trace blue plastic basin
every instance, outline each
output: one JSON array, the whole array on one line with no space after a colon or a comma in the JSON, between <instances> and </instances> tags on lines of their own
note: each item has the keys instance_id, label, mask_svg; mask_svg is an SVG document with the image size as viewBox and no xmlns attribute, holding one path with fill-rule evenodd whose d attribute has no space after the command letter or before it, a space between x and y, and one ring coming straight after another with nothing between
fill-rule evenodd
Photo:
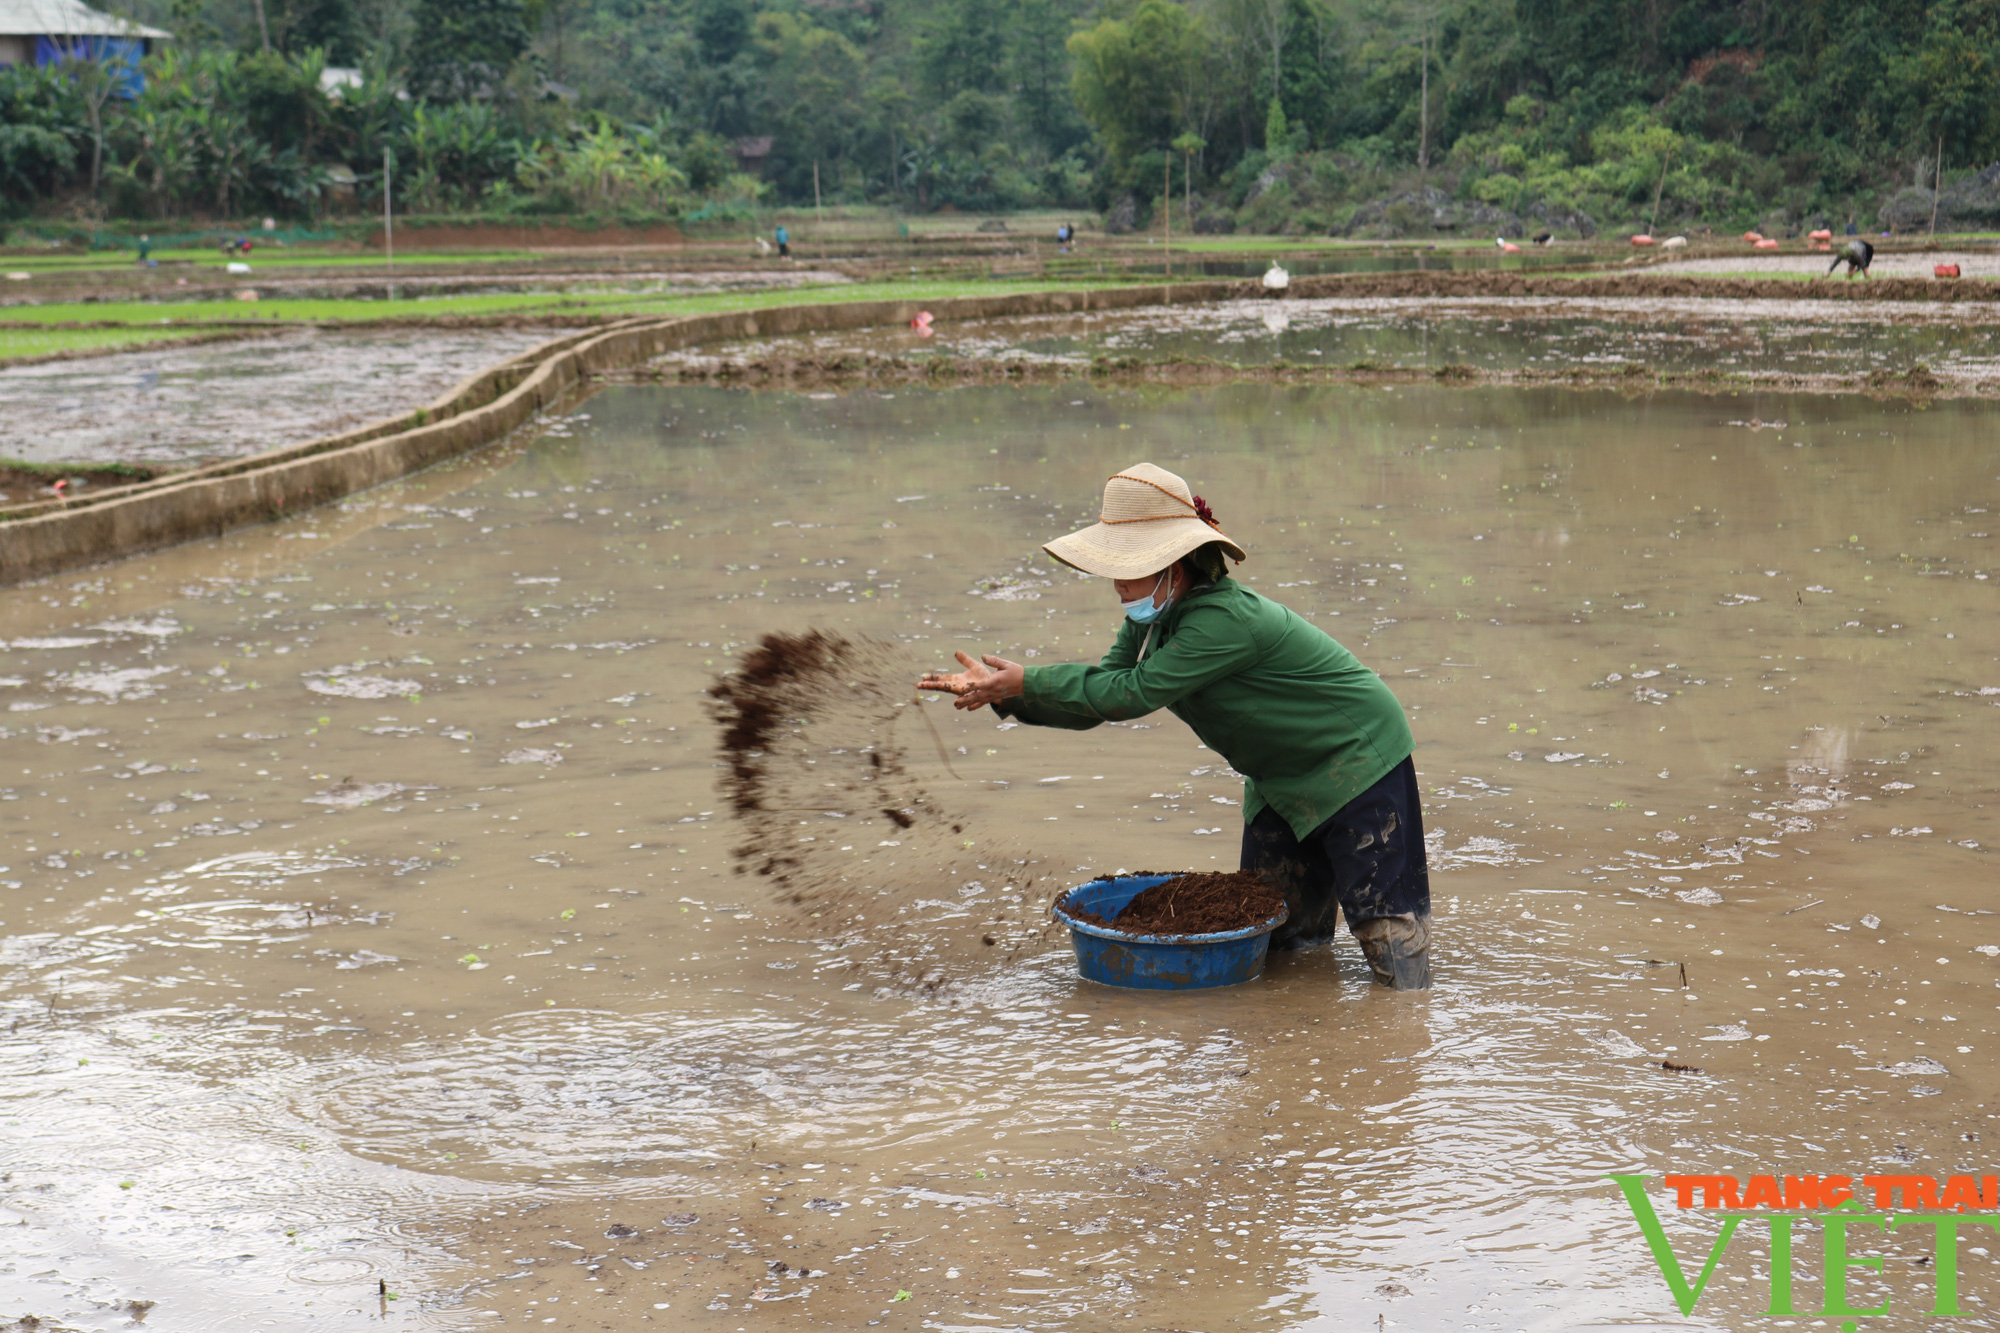
<instances>
[{"instance_id":1,"label":"blue plastic basin","mask_svg":"<svg viewBox=\"0 0 2000 1333\"><path fill-rule=\"evenodd\" d=\"M1127 988L1184 990L1228 986L1255 979L1264 969L1271 933L1289 918L1283 904L1268 921L1234 931L1182 936L1141 935L1077 920L1064 909L1070 904L1112 920L1140 892L1175 876L1149 875L1100 879L1078 886L1058 900L1053 913L1070 927L1080 975L1086 980Z\"/></svg>"}]
</instances>

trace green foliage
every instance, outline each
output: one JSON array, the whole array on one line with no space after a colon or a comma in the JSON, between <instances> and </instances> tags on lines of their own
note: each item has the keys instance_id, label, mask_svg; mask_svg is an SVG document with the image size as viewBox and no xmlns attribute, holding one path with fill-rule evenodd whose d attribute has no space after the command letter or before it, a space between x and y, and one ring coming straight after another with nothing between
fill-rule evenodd
<instances>
[{"instance_id":1,"label":"green foliage","mask_svg":"<svg viewBox=\"0 0 2000 1333\"><path fill-rule=\"evenodd\" d=\"M685 202L689 176L669 160L651 137L623 135L607 118L601 118L596 128L569 143L540 145L523 160L518 171L518 188L537 202L535 211L571 213L630 210L678 212Z\"/></svg>"},{"instance_id":2,"label":"green foliage","mask_svg":"<svg viewBox=\"0 0 2000 1333\"><path fill-rule=\"evenodd\" d=\"M296 62L274 54L243 57L227 50L186 53L170 48L147 62L147 89L111 127L108 181L121 213L162 218L197 211L229 218L259 208L296 216L315 213L326 176L325 168L312 160L313 145L330 128L331 108L318 85L318 53Z\"/></svg>"},{"instance_id":3,"label":"green foliage","mask_svg":"<svg viewBox=\"0 0 2000 1333\"><path fill-rule=\"evenodd\" d=\"M822 192L846 193L847 182L841 169L858 155L857 122L850 118L827 114L827 108L843 103L851 90L862 85L866 65L861 51L842 34L789 13L769 12L758 15L753 26L753 47L759 59L768 117L764 132L772 133L776 144L764 170L793 198L812 199L817 164Z\"/></svg>"},{"instance_id":4,"label":"green foliage","mask_svg":"<svg viewBox=\"0 0 2000 1333\"><path fill-rule=\"evenodd\" d=\"M1265 124L1264 145L1267 152L1283 152L1289 147L1290 127L1281 100L1274 96L1270 102Z\"/></svg>"},{"instance_id":5,"label":"green foliage","mask_svg":"<svg viewBox=\"0 0 2000 1333\"><path fill-rule=\"evenodd\" d=\"M1077 104L1098 133L1110 158L1117 163L1166 143L1185 127L1191 106L1189 85L1198 75L1207 38L1201 17L1171 0L1143 0L1128 18L1108 18L1071 36L1067 46L1075 62L1074 89Z\"/></svg>"},{"instance_id":6,"label":"green foliage","mask_svg":"<svg viewBox=\"0 0 2000 1333\"><path fill-rule=\"evenodd\" d=\"M735 173L735 162L728 144L718 136L707 132L699 132L690 137L681 155L681 167L686 175L689 190L705 195L723 184Z\"/></svg>"},{"instance_id":7,"label":"green foliage","mask_svg":"<svg viewBox=\"0 0 2000 1333\"><path fill-rule=\"evenodd\" d=\"M86 117L72 82L61 77L56 69L11 66L0 69L0 217L13 216L30 200L53 193L74 174L89 148Z\"/></svg>"},{"instance_id":8,"label":"green foliage","mask_svg":"<svg viewBox=\"0 0 2000 1333\"><path fill-rule=\"evenodd\" d=\"M915 55L918 73L929 93L947 100L966 90L987 93L999 92L1006 70L1002 7L987 0L932 0L916 27Z\"/></svg>"},{"instance_id":9,"label":"green foliage","mask_svg":"<svg viewBox=\"0 0 2000 1333\"><path fill-rule=\"evenodd\" d=\"M1006 86L1012 90L1013 120L1041 153L1055 158L1085 143L1091 133L1070 92L1070 58L1066 44L1080 6L1067 0L1016 0L1005 24Z\"/></svg>"},{"instance_id":10,"label":"green foliage","mask_svg":"<svg viewBox=\"0 0 2000 1333\"><path fill-rule=\"evenodd\" d=\"M2000 0L1854 0L1850 5L1750 6L1719 0L1446 0L1424 8L1357 0L263 0L271 51L243 0L145 0L180 38L149 62L149 88L133 102L104 101L101 84L30 69L0 71L0 209L149 216L267 211L307 217L326 207L333 178L358 177L357 204L379 204L384 150L394 152L399 200L418 209L686 209L712 216L762 200L982 209L1156 200L1163 152L1175 153L1177 190L1191 173L1201 215L1232 207L1237 226L1299 230L1338 228L1364 203L1388 226L1429 226L1441 206L1542 218L1553 210L1619 224L1649 217L1657 189L1662 224L1870 215L1896 191L1935 179L1938 153L1961 170L2000 158ZM363 68L365 80L329 99L318 84L327 63Z\"/></svg>"},{"instance_id":11,"label":"green foliage","mask_svg":"<svg viewBox=\"0 0 2000 1333\"><path fill-rule=\"evenodd\" d=\"M503 128L491 105L480 101L416 105L398 142L396 157L401 169L400 195L404 207L418 212L446 212L470 207L496 184L510 178L521 163L521 147Z\"/></svg>"},{"instance_id":12,"label":"green foliage","mask_svg":"<svg viewBox=\"0 0 2000 1333\"><path fill-rule=\"evenodd\" d=\"M1383 173L1337 153L1290 154L1274 160L1260 153L1244 160L1234 192L1242 201L1238 216L1239 226L1248 231L1291 234L1322 233L1333 230L1351 209L1350 197L1380 192L1390 183Z\"/></svg>"},{"instance_id":13,"label":"green foliage","mask_svg":"<svg viewBox=\"0 0 2000 1333\"><path fill-rule=\"evenodd\" d=\"M332 105L320 86L321 73L327 63L322 49L309 47L290 60L274 52L249 55L236 63L231 100L239 104L252 125L270 142L295 147L309 155L325 138L331 121Z\"/></svg>"},{"instance_id":14,"label":"green foliage","mask_svg":"<svg viewBox=\"0 0 2000 1333\"><path fill-rule=\"evenodd\" d=\"M262 0L272 46L280 54L299 55L316 50L325 53L330 63L338 65L359 64L367 48L368 36L355 0ZM198 23L199 15L189 15ZM247 40L242 45L252 50Z\"/></svg>"},{"instance_id":15,"label":"green foliage","mask_svg":"<svg viewBox=\"0 0 2000 1333\"><path fill-rule=\"evenodd\" d=\"M411 93L431 101L461 101L475 96L492 95L532 40L525 23L521 0L417 0L413 16L415 35L409 54L409 84Z\"/></svg>"},{"instance_id":16,"label":"green foliage","mask_svg":"<svg viewBox=\"0 0 2000 1333\"><path fill-rule=\"evenodd\" d=\"M337 168L350 168L363 199L379 206L384 152L390 156L398 208L436 213L494 208L507 212L672 215L702 195L724 206L740 206L757 197L758 184L737 174L725 144L701 132L681 143L665 117L652 126L548 112L548 101L529 102L509 83L511 98L426 102L404 98L397 80L377 68L335 100L321 87L322 54L315 49L298 56L168 47L147 62L146 90L109 120L105 192L114 212L132 218L275 216L312 218L324 211ZM0 177L10 200L58 196L85 186L91 137L76 87L53 71L0 70Z\"/></svg>"},{"instance_id":17,"label":"green foliage","mask_svg":"<svg viewBox=\"0 0 2000 1333\"><path fill-rule=\"evenodd\" d=\"M1777 187L1776 171L1736 146L1681 134L1645 108L1630 106L1613 111L1580 141L1569 118L1524 94L1509 101L1500 126L1460 137L1451 154L1471 197L1520 214L1539 203L1563 212L1583 211L1606 221L1647 221L1656 189L1661 192L1661 217L1725 219L1756 212L1760 196Z\"/></svg>"}]
</instances>

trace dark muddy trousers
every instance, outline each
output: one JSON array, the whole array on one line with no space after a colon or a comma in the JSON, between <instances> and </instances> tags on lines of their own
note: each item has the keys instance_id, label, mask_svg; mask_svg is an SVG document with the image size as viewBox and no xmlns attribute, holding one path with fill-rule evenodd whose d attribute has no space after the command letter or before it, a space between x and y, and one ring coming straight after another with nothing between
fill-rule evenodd
<instances>
[{"instance_id":1,"label":"dark muddy trousers","mask_svg":"<svg viewBox=\"0 0 2000 1333\"><path fill-rule=\"evenodd\" d=\"M1429 917L1430 897L1418 782L1412 759L1408 758L1301 841L1274 810L1267 807L1244 829L1241 868L1264 871L1285 896L1291 917L1272 939L1272 948L1294 949L1332 940L1339 913L1345 915L1351 932L1358 923L1381 917Z\"/></svg>"}]
</instances>

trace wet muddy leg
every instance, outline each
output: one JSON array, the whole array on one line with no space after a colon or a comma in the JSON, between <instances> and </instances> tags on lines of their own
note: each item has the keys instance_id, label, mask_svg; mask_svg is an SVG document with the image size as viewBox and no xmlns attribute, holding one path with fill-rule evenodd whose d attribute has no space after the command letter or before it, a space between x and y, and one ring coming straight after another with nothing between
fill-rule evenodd
<instances>
[{"instance_id":1,"label":"wet muddy leg","mask_svg":"<svg viewBox=\"0 0 2000 1333\"><path fill-rule=\"evenodd\" d=\"M1297 949L1333 940L1339 920L1332 869L1319 845L1300 842L1282 817L1268 807L1244 828L1240 868L1262 872L1285 897L1289 920L1273 935L1270 948L1277 950Z\"/></svg>"},{"instance_id":2,"label":"wet muddy leg","mask_svg":"<svg viewBox=\"0 0 2000 1333\"><path fill-rule=\"evenodd\" d=\"M1378 983L1400 990L1429 988L1430 898L1419 789L1412 760L1407 759L1317 830L1312 840L1323 847L1338 901Z\"/></svg>"}]
</instances>

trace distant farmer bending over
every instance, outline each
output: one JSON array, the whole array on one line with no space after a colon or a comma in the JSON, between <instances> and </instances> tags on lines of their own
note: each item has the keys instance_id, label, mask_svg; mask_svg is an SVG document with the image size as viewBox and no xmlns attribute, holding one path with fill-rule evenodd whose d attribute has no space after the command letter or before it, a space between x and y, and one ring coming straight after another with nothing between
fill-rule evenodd
<instances>
[{"instance_id":1,"label":"distant farmer bending over","mask_svg":"<svg viewBox=\"0 0 2000 1333\"><path fill-rule=\"evenodd\" d=\"M1858 237L1845 240L1836 250L1827 274L1829 277L1844 261L1849 267L1847 276L1850 280L1857 272L1866 280L1874 251L1872 243Z\"/></svg>"},{"instance_id":2,"label":"distant farmer bending over","mask_svg":"<svg viewBox=\"0 0 2000 1333\"><path fill-rule=\"evenodd\" d=\"M1109 478L1099 523L1043 547L1062 563L1109 581L1125 611L1116 638L1099 664L1028 665L958 652L962 673L926 675L920 687L953 693L961 710L991 704L999 715L1030 724L1080 730L1169 709L1244 776L1241 867L1264 872L1285 896L1291 917L1272 947L1293 948L1332 940L1339 909L1379 983L1401 990L1429 987L1429 884L1412 735L1401 705L1380 678L1312 622L1229 577L1225 560L1246 558L1181 476L1143 462Z\"/></svg>"}]
</instances>

